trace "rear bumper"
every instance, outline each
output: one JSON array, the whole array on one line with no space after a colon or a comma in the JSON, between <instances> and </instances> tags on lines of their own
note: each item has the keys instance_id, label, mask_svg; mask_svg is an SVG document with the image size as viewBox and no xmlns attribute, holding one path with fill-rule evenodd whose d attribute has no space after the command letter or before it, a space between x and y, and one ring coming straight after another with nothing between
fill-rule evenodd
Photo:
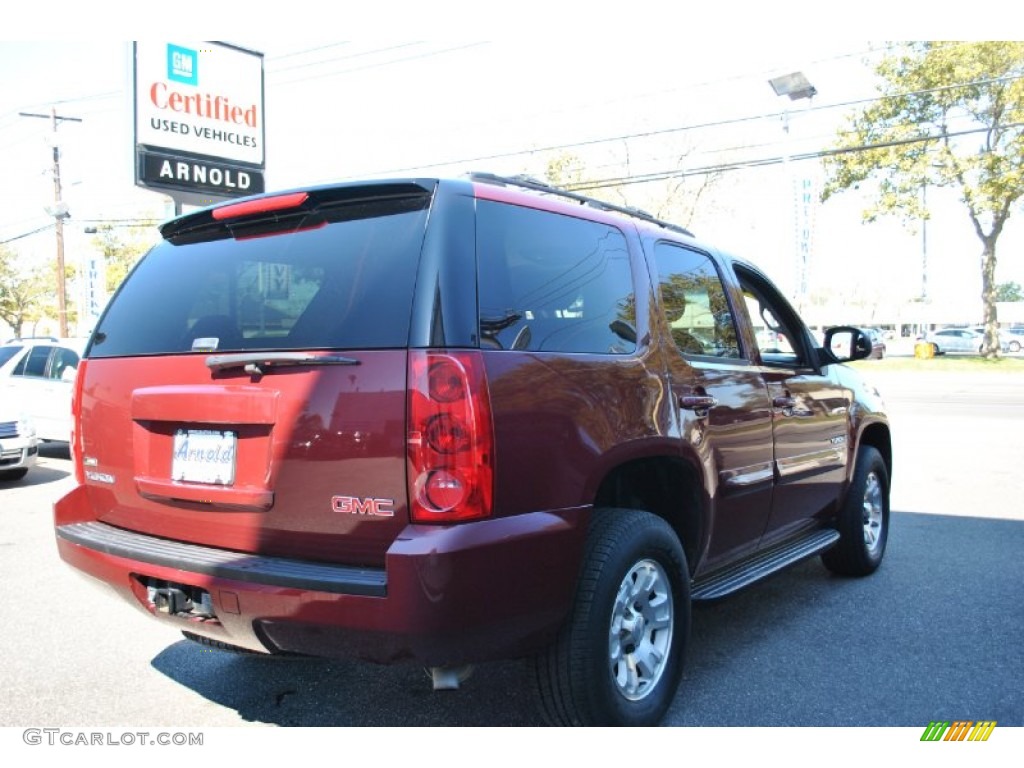
<instances>
[{"instance_id":1,"label":"rear bumper","mask_svg":"<svg viewBox=\"0 0 1024 768\"><path fill-rule=\"evenodd\" d=\"M109 585L140 609L180 629L251 650L295 653L386 662L411 659L434 666L517 656L536 650L551 640L567 613L575 588L590 508L531 513L446 527L408 525L391 546L383 569L361 568L219 550L142 535L94 521L85 486L79 486L55 504L57 547L64 561ZM208 591L215 618L161 614L147 596L146 581L155 579Z\"/></svg>"}]
</instances>

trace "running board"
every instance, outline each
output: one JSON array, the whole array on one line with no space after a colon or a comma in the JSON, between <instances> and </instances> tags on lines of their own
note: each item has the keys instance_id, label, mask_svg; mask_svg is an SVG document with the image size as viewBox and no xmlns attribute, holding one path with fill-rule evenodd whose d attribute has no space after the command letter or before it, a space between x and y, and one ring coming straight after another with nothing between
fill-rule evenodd
<instances>
[{"instance_id":1,"label":"running board","mask_svg":"<svg viewBox=\"0 0 1024 768\"><path fill-rule=\"evenodd\" d=\"M792 564L820 553L833 545L841 537L837 531L829 529L815 531L809 534L755 554L739 563L695 580L691 586L691 600L712 600L728 595Z\"/></svg>"}]
</instances>

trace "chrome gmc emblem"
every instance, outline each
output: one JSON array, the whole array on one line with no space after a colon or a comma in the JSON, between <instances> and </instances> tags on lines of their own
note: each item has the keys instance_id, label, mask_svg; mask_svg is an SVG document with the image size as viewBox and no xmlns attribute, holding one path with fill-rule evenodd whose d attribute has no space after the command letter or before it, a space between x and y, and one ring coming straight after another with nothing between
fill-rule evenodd
<instances>
[{"instance_id":1,"label":"chrome gmc emblem","mask_svg":"<svg viewBox=\"0 0 1024 768\"><path fill-rule=\"evenodd\" d=\"M332 507L335 512L364 515L387 517L392 517L394 513L393 507L394 499L372 498L362 498L346 496L332 496Z\"/></svg>"}]
</instances>

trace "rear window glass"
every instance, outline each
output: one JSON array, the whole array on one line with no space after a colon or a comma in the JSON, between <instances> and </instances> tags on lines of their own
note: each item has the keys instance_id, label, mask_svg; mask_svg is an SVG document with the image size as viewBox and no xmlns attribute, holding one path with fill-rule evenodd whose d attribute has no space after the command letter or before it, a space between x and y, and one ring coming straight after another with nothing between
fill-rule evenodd
<instances>
[{"instance_id":1,"label":"rear window glass","mask_svg":"<svg viewBox=\"0 0 1024 768\"><path fill-rule=\"evenodd\" d=\"M592 221L490 201L479 201L477 221L481 347L492 349L626 354L635 350L635 301L627 245L622 232L613 227Z\"/></svg>"},{"instance_id":2,"label":"rear window glass","mask_svg":"<svg viewBox=\"0 0 1024 768\"><path fill-rule=\"evenodd\" d=\"M424 234L429 196L419 201L384 201L332 208L318 213L317 226L305 229L302 221L295 222L288 231L236 239L227 237L179 245L163 242L150 251L122 286L99 324L88 356L94 357L270 349L395 348L407 345L414 282Z\"/></svg>"}]
</instances>

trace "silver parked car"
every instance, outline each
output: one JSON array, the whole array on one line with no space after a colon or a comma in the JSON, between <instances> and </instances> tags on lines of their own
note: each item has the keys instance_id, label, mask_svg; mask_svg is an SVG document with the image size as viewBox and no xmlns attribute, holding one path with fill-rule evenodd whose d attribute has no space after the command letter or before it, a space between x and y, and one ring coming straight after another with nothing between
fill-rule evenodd
<instances>
[{"instance_id":1,"label":"silver parked car","mask_svg":"<svg viewBox=\"0 0 1024 768\"><path fill-rule=\"evenodd\" d=\"M1024 345L1024 328L1013 328L1006 329L1002 332L1005 339L1007 351L1014 353L1020 352Z\"/></svg>"},{"instance_id":2,"label":"silver parked car","mask_svg":"<svg viewBox=\"0 0 1024 768\"><path fill-rule=\"evenodd\" d=\"M1011 351L1010 346L1010 337L1006 331L998 328L998 338L1001 351L1006 352ZM985 331L984 326L976 326L971 329L975 331L980 335L983 336Z\"/></svg>"},{"instance_id":3,"label":"silver parked car","mask_svg":"<svg viewBox=\"0 0 1024 768\"><path fill-rule=\"evenodd\" d=\"M933 345L934 354L939 355L947 352L968 353L980 353L983 341L983 335L974 330L967 328L946 328L929 332L924 339Z\"/></svg>"}]
</instances>

